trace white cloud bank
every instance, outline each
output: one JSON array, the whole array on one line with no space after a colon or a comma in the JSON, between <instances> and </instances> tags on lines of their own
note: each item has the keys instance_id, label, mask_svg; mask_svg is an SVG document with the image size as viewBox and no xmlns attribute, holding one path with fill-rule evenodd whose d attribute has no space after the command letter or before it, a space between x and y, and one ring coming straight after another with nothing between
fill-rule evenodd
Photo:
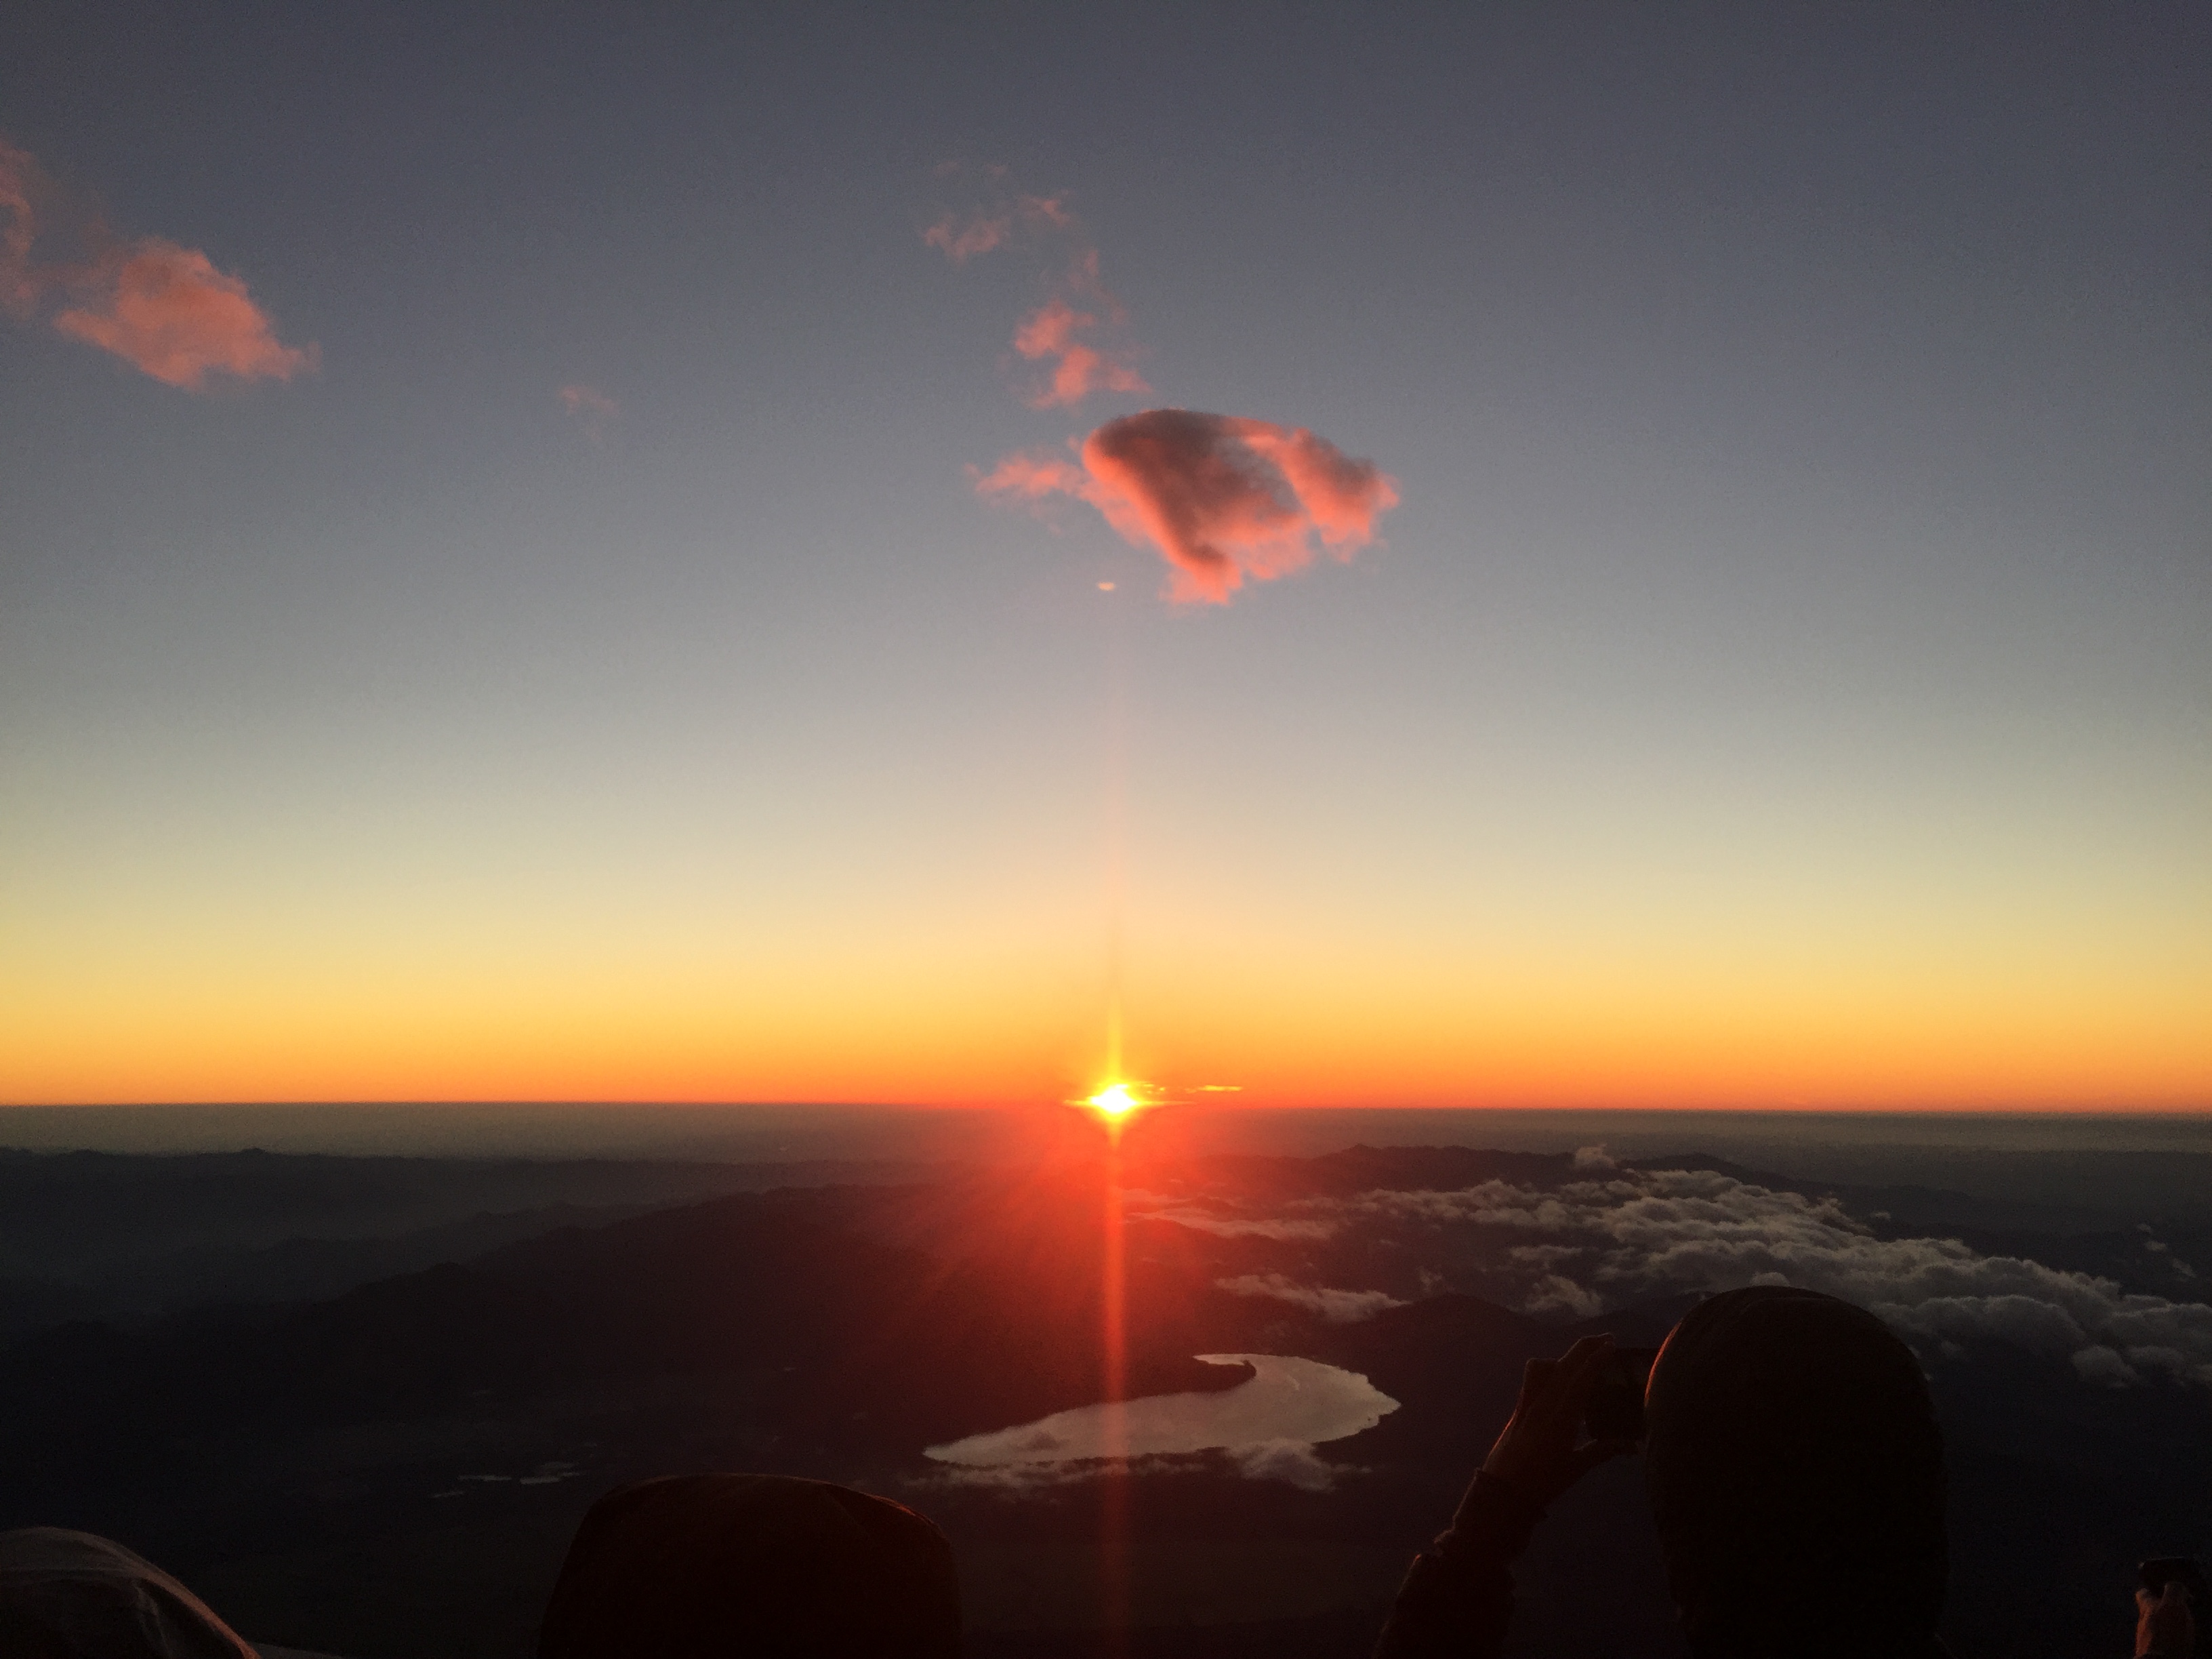
<instances>
[{"instance_id":1,"label":"white cloud bank","mask_svg":"<svg viewBox=\"0 0 2212 1659\"><path fill-rule=\"evenodd\" d=\"M1255 1274L1218 1279L1216 1288L1236 1295L1273 1298L1308 1309L1330 1322L1350 1323L1364 1321L1387 1309L1405 1305L1404 1300L1381 1291L1357 1291L1301 1285L1279 1273Z\"/></svg>"},{"instance_id":2,"label":"white cloud bank","mask_svg":"<svg viewBox=\"0 0 2212 1659\"><path fill-rule=\"evenodd\" d=\"M1528 1312L1589 1317L1628 1301L1782 1283L1828 1292L1874 1310L1929 1359L1960 1358L1972 1340L1998 1340L2050 1358L2067 1358L2085 1382L2120 1387L2156 1376L2212 1387L2212 1305L2124 1292L2112 1280L2019 1257L1985 1255L1952 1238L1881 1238L1833 1201L1765 1188L1710 1171L1627 1171L1606 1169L1595 1148L1576 1163L1588 1178L1544 1189L1495 1180L1453 1192L1373 1191L1351 1198L1298 1200L1283 1218L1217 1217L1204 1230L1238 1236L1303 1238L1364 1224L1393 1228L1480 1229L1501 1236L1501 1248L1485 1252L1485 1271ZM1250 1293L1287 1295L1249 1274ZM1355 1297L1358 1292L1312 1291L1311 1297ZM1160 1217L1201 1225L1175 1211Z\"/></svg>"}]
</instances>

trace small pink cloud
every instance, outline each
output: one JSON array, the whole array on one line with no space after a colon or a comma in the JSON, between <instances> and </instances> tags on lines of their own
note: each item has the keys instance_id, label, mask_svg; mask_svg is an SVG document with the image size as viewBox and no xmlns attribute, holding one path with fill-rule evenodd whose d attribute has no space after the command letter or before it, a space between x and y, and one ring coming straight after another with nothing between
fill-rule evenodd
<instances>
[{"instance_id":1,"label":"small pink cloud","mask_svg":"<svg viewBox=\"0 0 2212 1659\"><path fill-rule=\"evenodd\" d=\"M1084 440L1079 465L1054 457L1010 455L975 483L983 496L1039 503L1055 495L1071 495L1096 507L1126 540L1158 550L1170 567L1170 597L1179 602L1225 603L1247 580L1273 580L1311 563L1316 542L1342 562L1374 541L1376 521L1399 501L1396 483L1370 462L1348 457L1315 433L1255 419L1161 408L1106 422Z\"/></svg>"},{"instance_id":2,"label":"small pink cloud","mask_svg":"<svg viewBox=\"0 0 2212 1659\"><path fill-rule=\"evenodd\" d=\"M100 283L105 290L92 303L64 310L52 319L58 331L106 350L165 384L191 391L203 390L210 371L247 380L272 379L283 381L318 363L316 349L286 347L276 339L270 319L250 298L245 282L218 270L204 253L157 238L145 238L113 264L112 277Z\"/></svg>"},{"instance_id":3,"label":"small pink cloud","mask_svg":"<svg viewBox=\"0 0 2212 1659\"><path fill-rule=\"evenodd\" d=\"M204 391L210 372L245 380L286 380L318 366L317 349L285 346L240 278L218 270L206 253L156 236L121 241L90 215L71 228L75 240L93 251L77 261L39 263L34 251L43 232L35 203L58 194L27 154L0 140L0 208L7 216L0 234L0 307L22 319L33 319L53 297L64 302L50 323L61 334L108 351L153 378L184 390Z\"/></svg>"}]
</instances>

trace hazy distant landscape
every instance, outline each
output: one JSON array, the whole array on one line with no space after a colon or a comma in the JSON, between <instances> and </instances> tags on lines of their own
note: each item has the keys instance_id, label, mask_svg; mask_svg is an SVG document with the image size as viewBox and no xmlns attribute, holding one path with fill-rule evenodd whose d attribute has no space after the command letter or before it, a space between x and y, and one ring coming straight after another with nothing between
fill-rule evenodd
<instances>
[{"instance_id":1,"label":"hazy distant landscape","mask_svg":"<svg viewBox=\"0 0 2212 1659\"><path fill-rule=\"evenodd\" d=\"M567 1537L593 1497L623 1479L674 1470L745 1468L820 1475L899 1497L940 1521L958 1547L978 1655L1079 1654L1096 1639L1100 1467L1053 1460L966 1467L924 1452L1085 1407L1099 1396L1102 1139L1073 1113L935 1121L825 1113L803 1153L847 1135L879 1146L874 1161L15 1150L0 1156L0 1524L61 1522L111 1533L173 1567L255 1638L374 1659L524 1654ZM1592 1329L1654 1342L1698 1294L1776 1274L1875 1305L1923 1354L1944 1413L1954 1480L1952 1645L1962 1656L2111 1650L2124 1639L2132 1561L2212 1541L2211 1125L2004 1120L1882 1139L1878 1120L1844 1137L1789 1118L1678 1121L1671 1154L1663 1117L1624 1114L1607 1139L1549 1151L1481 1144L1532 1137L1503 1114L1370 1114L1372 1127L1430 1142L1311 1149L1320 1116L1285 1112L1139 1125L1121 1172L1134 1396L1220 1394L1252 1375L1199 1354L1282 1355L1338 1368L1393 1403L1361 1431L1311 1444L1291 1437L1139 1459L1130 1474L1136 1654L1360 1654L1413 1549L1439 1525L1510 1403L1522 1360ZM1679 1650L1633 1468L1611 1468L1564 1499L1524 1566L1516 1653ZM725 1114L717 1130L732 1147L781 1131L768 1116ZM1620 1593L1580 1592L1597 1559Z\"/></svg>"}]
</instances>

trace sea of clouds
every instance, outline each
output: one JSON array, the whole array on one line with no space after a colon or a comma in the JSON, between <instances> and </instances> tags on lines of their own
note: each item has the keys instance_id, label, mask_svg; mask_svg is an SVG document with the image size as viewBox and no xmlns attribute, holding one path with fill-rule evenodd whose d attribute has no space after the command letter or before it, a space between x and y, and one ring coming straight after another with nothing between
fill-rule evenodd
<instances>
[{"instance_id":1,"label":"sea of clouds","mask_svg":"<svg viewBox=\"0 0 2212 1659\"><path fill-rule=\"evenodd\" d=\"M1275 1217L1212 1212L1194 1202L1164 1209L1158 1216L1224 1236L1313 1241L1356 1227L1444 1235L1480 1230L1486 1287L1528 1314L1589 1317L1638 1300L1760 1285L1790 1285L1828 1292L1874 1310L1931 1363L1963 1358L1976 1340L1999 1340L2037 1354L2065 1358L2087 1383L2122 1387L2157 1377L2212 1387L2212 1305L2126 1292L2112 1280L2015 1256L1984 1255L1953 1238L1884 1237L1832 1200L1771 1188L1712 1171L1626 1170L1591 1148L1577 1157L1577 1179L1545 1188L1494 1180L1457 1191L1381 1191L1291 1201ZM1234 1293L1272 1296L1340 1321L1368 1317L1398 1300L1382 1292L1306 1285L1279 1274L1246 1274L1219 1284Z\"/></svg>"}]
</instances>

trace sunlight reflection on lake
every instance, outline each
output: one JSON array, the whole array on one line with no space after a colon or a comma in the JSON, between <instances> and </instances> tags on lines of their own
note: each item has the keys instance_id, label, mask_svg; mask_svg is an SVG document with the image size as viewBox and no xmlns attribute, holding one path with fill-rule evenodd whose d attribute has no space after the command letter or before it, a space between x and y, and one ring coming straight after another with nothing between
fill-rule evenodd
<instances>
[{"instance_id":1,"label":"sunlight reflection on lake","mask_svg":"<svg viewBox=\"0 0 2212 1659\"><path fill-rule=\"evenodd\" d=\"M925 1449L925 1456L940 1462L971 1466L1058 1462L1127 1454L1130 1458L1291 1443L1310 1445L1346 1437L1372 1427L1399 1405L1357 1373L1303 1358L1255 1354L1196 1355L1207 1364L1251 1364L1255 1376L1226 1391L1146 1396L1126 1402L1122 1444L1109 1447L1107 1407L1097 1405L1058 1413L1037 1421Z\"/></svg>"}]
</instances>

